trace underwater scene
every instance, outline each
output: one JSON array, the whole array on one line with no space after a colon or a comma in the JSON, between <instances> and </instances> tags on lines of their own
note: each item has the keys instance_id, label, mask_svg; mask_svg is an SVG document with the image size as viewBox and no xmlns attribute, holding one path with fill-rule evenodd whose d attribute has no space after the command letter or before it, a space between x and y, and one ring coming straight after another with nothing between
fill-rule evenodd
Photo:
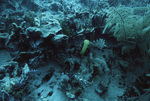
<instances>
[{"instance_id":1,"label":"underwater scene","mask_svg":"<svg viewBox=\"0 0 150 101\"><path fill-rule=\"evenodd\" d=\"M150 0L0 0L0 101L150 101Z\"/></svg>"}]
</instances>

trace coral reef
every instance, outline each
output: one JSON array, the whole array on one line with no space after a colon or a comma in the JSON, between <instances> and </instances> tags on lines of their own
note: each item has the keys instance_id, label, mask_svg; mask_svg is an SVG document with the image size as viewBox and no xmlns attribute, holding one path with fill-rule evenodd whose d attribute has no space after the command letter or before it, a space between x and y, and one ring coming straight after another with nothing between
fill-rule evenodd
<instances>
[{"instance_id":1,"label":"coral reef","mask_svg":"<svg viewBox=\"0 0 150 101\"><path fill-rule=\"evenodd\" d=\"M150 19L149 0L71 0L1 0L0 5L0 68L0 101L124 101L128 100L145 101L149 101L150 97L150 86L149 82L150 74L150 59L150 40L149 42L150 34Z\"/></svg>"}]
</instances>

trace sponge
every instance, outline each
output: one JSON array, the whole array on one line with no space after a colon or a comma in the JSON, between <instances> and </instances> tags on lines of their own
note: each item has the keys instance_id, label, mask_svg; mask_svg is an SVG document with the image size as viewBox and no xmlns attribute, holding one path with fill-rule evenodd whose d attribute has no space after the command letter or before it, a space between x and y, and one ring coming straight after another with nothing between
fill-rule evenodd
<instances>
[{"instance_id":1,"label":"sponge","mask_svg":"<svg viewBox=\"0 0 150 101\"><path fill-rule=\"evenodd\" d=\"M88 46L90 41L86 39L84 40L84 44L82 49L80 53L82 54L80 55L84 55L84 54Z\"/></svg>"}]
</instances>

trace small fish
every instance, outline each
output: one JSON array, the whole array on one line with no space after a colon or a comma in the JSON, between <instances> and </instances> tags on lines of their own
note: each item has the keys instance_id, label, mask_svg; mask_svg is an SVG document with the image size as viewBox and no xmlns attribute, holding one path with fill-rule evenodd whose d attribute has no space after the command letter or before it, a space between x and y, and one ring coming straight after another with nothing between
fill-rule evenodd
<instances>
[{"instance_id":1,"label":"small fish","mask_svg":"<svg viewBox=\"0 0 150 101\"><path fill-rule=\"evenodd\" d=\"M11 59L6 60L6 62L9 62L13 59L9 58Z\"/></svg>"}]
</instances>

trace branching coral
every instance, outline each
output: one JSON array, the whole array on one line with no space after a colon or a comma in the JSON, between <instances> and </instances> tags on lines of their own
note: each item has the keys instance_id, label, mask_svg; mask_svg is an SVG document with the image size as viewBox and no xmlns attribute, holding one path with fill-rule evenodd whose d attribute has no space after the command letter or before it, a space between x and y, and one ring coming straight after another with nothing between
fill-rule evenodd
<instances>
[{"instance_id":1,"label":"branching coral","mask_svg":"<svg viewBox=\"0 0 150 101\"><path fill-rule=\"evenodd\" d=\"M150 48L150 40L149 42L150 34L150 10L148 10L148 7L142 8L142 10L140 11L141 8L137 8L123 7L113 8L113 7L108 10L107 15L105 28L104 27L103 33L106 33L106 31L112 33L113 33L114 37L116 37L117 41L124 45L122 49L122 54L127 53L128 53L135 48L137 45L143 55L147 56L149 52Z\"/></svg>"}]
</instances>

